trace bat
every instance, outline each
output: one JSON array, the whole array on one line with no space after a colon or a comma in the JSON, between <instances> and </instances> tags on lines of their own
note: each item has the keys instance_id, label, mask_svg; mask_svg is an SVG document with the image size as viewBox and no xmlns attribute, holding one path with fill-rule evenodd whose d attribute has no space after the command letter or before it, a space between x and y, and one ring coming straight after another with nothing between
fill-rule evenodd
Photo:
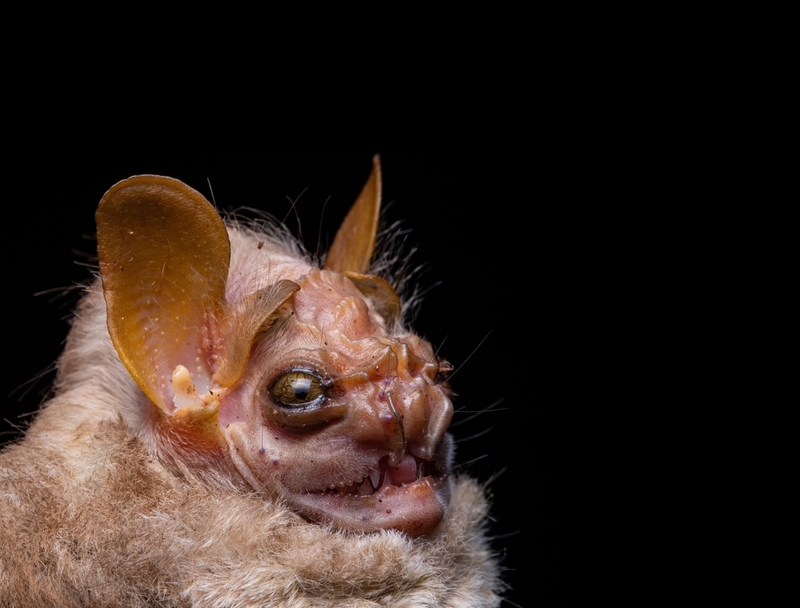
<instances>
[{"instance_id":1,"label":"bat","mask_svg":"<svg viewBox=\"0 0 800 608\"><path fill-rule=\"evenodd\" d=\"M482 485L452 471L453 443L447 429L454 411L447 379L452 367L406 324L402 282L392 276L386 256L374 255L381 198L381 170L377 156L367 183L339 229L326 255L317 260L280 226L224 220L201 194L175 179L151 175L136 176L115 184L102 198L96 214L100 276L80 301L58 369L54 394L22 439L0 452L0 604L14 606L498 606L504 586L485 531L488 508Z\"/></svg>"}]
</instances>

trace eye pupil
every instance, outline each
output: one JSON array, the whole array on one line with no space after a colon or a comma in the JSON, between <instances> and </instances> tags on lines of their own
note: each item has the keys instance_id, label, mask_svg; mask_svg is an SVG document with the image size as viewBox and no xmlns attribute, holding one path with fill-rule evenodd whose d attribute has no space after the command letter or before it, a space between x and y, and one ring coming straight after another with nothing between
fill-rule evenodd
<instances>
[{"instance_id":1,"label":"eye pupil","mask_svg":"<svg viewBox=\"0 0 800 608\"><path fill-rule=\"evenodd\" d=\"M305 400L308 396L311 391L311 380L307 378L296 378L291 381L291 386L293 390L295 398L299 400Z\"/></svg>"},{"instance_id":2,"label":"eye pupil","mask_svg":"<svg viewBox=\"0 0 800 608\"><path fill-rule=\"evenodd\" d=\"M274 401L281 405L288 406L307 406L312 405L323 396L324 388L321 379L312 373L301 370L293 370L278 377L269 390L270 395Z\"/></svg>"}]
</instances>

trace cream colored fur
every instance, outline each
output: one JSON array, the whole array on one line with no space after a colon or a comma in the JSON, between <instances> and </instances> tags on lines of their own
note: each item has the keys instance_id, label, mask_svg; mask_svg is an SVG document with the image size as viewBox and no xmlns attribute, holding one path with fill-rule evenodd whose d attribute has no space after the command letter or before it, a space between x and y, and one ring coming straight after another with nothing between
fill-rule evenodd
<instances>
[{"instance_id":1,"label":"cream colored fur","mask_svg":"<svg viewBox=\"0 0 800 608\"><path fill-rule=\"evenodd\" d=\"M155 606L240 607L426 607L453 608L498 606L502 589L497 559L491 552L483 529L488 508L482 486L467 478L452 479L452 500L444 518L432 534L413 538L392 530L366 534L339 531L304 519L270 497L260 495L223 470L194 471L171 462L148 437L153 407L119 362L105 327L105 304L96 284L80 304L59 368L55 398L45 406L23 440L0 453L0 605L19 607ZM247 267L247 261L237 256L238 242L257 238L233 230L231 267ZM277 252L288 248L271 241Z\"/></svg>"}]
</instances>

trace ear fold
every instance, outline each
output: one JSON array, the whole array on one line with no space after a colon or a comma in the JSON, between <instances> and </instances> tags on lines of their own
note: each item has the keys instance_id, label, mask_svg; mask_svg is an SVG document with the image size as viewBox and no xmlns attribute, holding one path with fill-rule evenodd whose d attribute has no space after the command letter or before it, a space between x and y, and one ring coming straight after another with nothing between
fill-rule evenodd
<instances>
[{"instance_id":1,"label":"ear fold","mask_svg":"<svg viewBox=\"0 0 800 608\"><path fill-rule=\"evenodd\" d=\"M300 285L288 280L279 280L273 285L258 291L227 311L222 333L232 338L224 342L226 352L212 378L215 383L223 387L232 386L241 376L249 358L251 346L257 334L268 325L281 305L300 289Z\"/></svg>"}]
</instances>

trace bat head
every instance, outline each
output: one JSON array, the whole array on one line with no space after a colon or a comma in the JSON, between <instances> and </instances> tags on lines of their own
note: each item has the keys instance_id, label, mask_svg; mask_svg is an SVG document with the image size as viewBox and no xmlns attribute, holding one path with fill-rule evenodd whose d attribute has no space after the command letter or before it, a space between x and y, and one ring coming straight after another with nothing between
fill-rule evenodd
<instances>
[{"instance_id":1,"label":"bat head","mask_svg":"<svg viewBox=\"0 0 800 608\"><path fill-rule=\"evenodd\" d=\"M385 280L367 273L376 238L381 186L380 167L376 156L371 177L337 233L321 269L273 238L226 226L212 205L200 194L176 179L150 175L136 176L115 184L104 196L97 211L99 257L109 332L119 358L147 397L152 423L146 432L161 453L189 468L212 468L287 504L304 518L355 531L394 529L413 535L428 533L440 522L448 502L448 478L453 443L446 433L453 411L444 377L450 366L435 356L430 344L400 325L400 298Z\"/></svg>"}]
</instances>

